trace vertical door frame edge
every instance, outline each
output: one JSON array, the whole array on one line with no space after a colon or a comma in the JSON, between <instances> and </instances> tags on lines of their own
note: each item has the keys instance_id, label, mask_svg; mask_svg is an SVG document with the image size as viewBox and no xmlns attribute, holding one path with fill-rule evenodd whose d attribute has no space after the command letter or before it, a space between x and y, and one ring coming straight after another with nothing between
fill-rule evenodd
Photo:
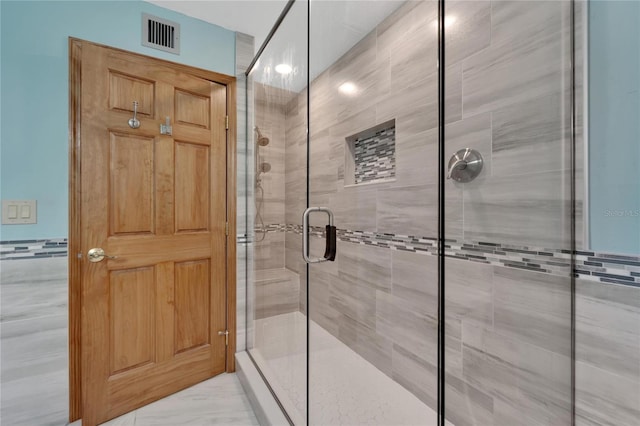
<instances>
[{"instance_id":1,"label":"vertical door frame edge","mask_svg":"<svg viewBox=\"0 0 640 426\"><path fill-rule=\"evenodd\" d=\"M226 271L227 303L227 327L229 339L226 349L226 372L231 373L235 371L236 331L236 313L237 273L236 267L237 233L237 147L237 130L236 80L234 76L233 79L227 82L227 91L226 95L228 124L227 135L227 211L227 217L228 229L226 237L227 245L226 259L227 265Z\"/></svg>"},{"instance_id":2,"label":"vertical door frame edge","mask_svg":"<svg viewBox=\"0 0 640 426\"><path fill-rule=\"evenodd\" d=\"M68 38L69 59L69 230L68 245L69 337L69 421L74 422L82 417L82 398L81 329L82 288L81 275L81 204L81 117L82 49L83 45L94 45L138 56L185 73L226 86L226 104L229 128L226 132L226 220L228 224L228 233L226 237L226 321L229 334L229 342L226 348L226 359L225 372L235 372L236 325L236 187L237 183L236 126L237 119L236 104L236 77L164 60L72 37Z\"/></svg>"},{"instance_id":3,"label":"vertical door frame edge","mask_svg":"<svg viewBox=\"0 0 640 426\"><path fill-rule=\"evenodd\" d=\"M69 351L69 421L74 422L82 417L81 373L81 308L82 304L81 295L81 260L78 255L81 248L81 204L81 161L81 89L82 76L81 71L82 41L70 37L68 42L69 54L69 206L68 266L68 288L69 298L68 303L69 333L68 337Z\"/></svg>"}]
</instances>

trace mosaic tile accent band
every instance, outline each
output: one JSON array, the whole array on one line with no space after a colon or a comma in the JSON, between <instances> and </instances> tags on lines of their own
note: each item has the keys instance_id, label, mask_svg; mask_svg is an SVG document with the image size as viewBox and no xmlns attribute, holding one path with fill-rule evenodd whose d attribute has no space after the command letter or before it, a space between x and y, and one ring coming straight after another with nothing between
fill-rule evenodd
<instances>
[{"instance_id":1,"label":"mosaic tile accent band","mask_svg":"<svg viewBox=\"0 0 640 426\"><path fill-rule=\"evenodd\" d=\"M391 127L377 132L372 136L354 140L355 184L366 182L370 182L390 179L395 177L395 127Z\"/></svg>"},{"instance_id":2,"label":"mosaic tile accent band","mask_svg":"<svg viewBox=\"0 0 640 426\"><path fill-rule=\"evenodd\" d=\"M445 240L445 252L448 257L563 276L568 276L571 266L571 250L519 246L482 242L459 242L455 240ZM640 287L640 256L619 255L586 251L575 251L574 277L600 282ZM340 241L432 255L437 255L437 240L434 238L338 229L337 237ZM12 260L68 256L67 238L56 239L0 241L0 260ZM301 225L285 224L270 224L265 226L264 231L268 233L281 232L289 232L302 235ZM324 227L311 227L310 235L321 238L324 234ZM236 240L240 244L251 243L252 238L239 233Z\"/></svg>"},{"instance_id":3,"label":"mosaic tile accent band","mask_svg":"<svg viewBox=\"0 0 640 426\"><path fill-rule=\"evenodd\" d=\"M445 256L453 258L562 276L568 276L571 272L572 262L570 250L523 246L485 242L462 242L454 240L445 240ZM601 282L640 287L640 256L618 255L585 251L575 251L573 275L577 278ZM337 229L337 237L339 241L432 255L437 255L437 238ZM291 232L302 235L301 225L285 224L271 224L264 227L267 233L280 232ZM311 227L310 236L323 237L324 227ZM250 242L250 238L245 241Z\"/></svg>"},{"instance_id":4,"label":"mosaic tile accent band","mask_svg":"<svg viewBox=\"0 0 640 426\"><path fill-rule=\"evenodd\" d=\"M67 256L68 252L68 243L66 238L60 238L58 239L26 240L4 241L0 241L0 260L7 260L30 259L38 258L59 257Z\"/></svg>"}]
</instances>

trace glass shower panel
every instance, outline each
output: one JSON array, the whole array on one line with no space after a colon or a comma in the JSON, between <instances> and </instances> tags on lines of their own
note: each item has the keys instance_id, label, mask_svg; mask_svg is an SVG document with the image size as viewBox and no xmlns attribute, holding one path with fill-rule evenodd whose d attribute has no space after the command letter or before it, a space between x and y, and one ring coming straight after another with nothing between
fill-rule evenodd
<instances>
[{"instance_id":1,"label":"glass shower panel","mask_svg":"<svg viewBox=\"0 0 640 426\"><path fill-rule=\"evenodd\" d=\"M445 356L445 415L453 425L572 425L572 201L571 111L572 97L571 70L571 1L468 1L446 0L444 4L445 58L445 169L451 176L445 180L445 222L444 315L446 323ZM480 156L483 168L477 172Z\"/></svg>"},{"instance_id":2,"label":"glass shower panel","mask_svg":"<svg viewBox=\"0 0 640 426\"><path fill-rule=\"evenodd\" d=\"M600 424L627 425L639 424L640 418L640 181L637 174L640 155L640 1L592 1L587 4L579 1L576 5L576 94L577 118L576 147L583 150L576 175L576 189L586 194L583 221L576 221L576 235L585 237L576 242L577 252L575 264L576 280L575 333L576 344L575 371L576 425Z\"/></svg>"},{"instance_id":3,"label":"glass shower panel","mask_svg":"<svg viewBox=\"0 0 640 426\"><path fill-rule=\"evenodd\" d=\"M260 55L248 78L248 132L249 158L247 182L249 229L253 230L250 236L248 255L248 284L247 347L250 355L260 370L292 422L297 425L306 424L307 352L306 317L300 310L301 286L306 273L299 250L293 255L287 241L300 239L301 218L306 202L306 170L291 162L298 152L306 150L306 114L297 108L300 97L307 91L307 5L303 2L295 2Z\"/></svg>"},{"instance_id":4,"label":"glass shower panel","mask_svg":"<svg viewBox=\"0 0 640 426\"><path fill-rule=\"evenodd\" d=\"M436 243L437 231L437 140L438 134L437 1L310 1L310 72L309 206L328 207L333 213L338 236L336 260L309 264L308 299L302 294L303 310L309 314L309 425L436 425L438 300ZM327 214L311 213L310 254L317 257L324 253ZM299 237L286 242L297 256L301 249ZM300 151L296 160L302 177L306 151ZM302 131L302 127L287 126L288 131ZM301 94L299 106L307 101Z\"/></svg>"}]
</instances>

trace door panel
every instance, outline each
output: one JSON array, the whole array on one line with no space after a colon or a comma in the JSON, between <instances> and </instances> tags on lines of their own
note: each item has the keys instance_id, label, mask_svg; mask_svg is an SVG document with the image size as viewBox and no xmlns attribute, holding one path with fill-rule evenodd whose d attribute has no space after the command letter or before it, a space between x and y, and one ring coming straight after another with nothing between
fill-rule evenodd
<instances>
[{"instance_id":1,"label":"door panel","mask_svg":"<svg viewBox=\"0 0 640 426\"><path fill-rule=\"evenodd\" d=\"M176 121L182 124L193 125L208 129L209 127L210 107L209 109L210 101L209 97L206 97L179 90L175 90L175 111Z\"/></svg>"},{"instance_id":2,"label":"door panel","mask_svg":"<svg viewBox=\"0 0 640 426\"><path fill-rule=\"evenodd\" d=\"M210 335L208 318L210 309L209 303L210 291L208 283L210 273L209 260L204 260L175 263L175 309L176 313L175 348L175 354L190 349L209 343Z\"/></svg>"},{"instance_id":3,"label":"door panel","mask_svg":"<svg viewBox=\"0 0 640 426\"><path fill-rule=\"evenodd\" d=\"M110 203L111 235L131 233L155 233L153 209L155 204L153 189L154 171L154 142L153 138L111 133L110 137L111 141L110 158ZM136 210L136 215L130 212Z\"/></svg>"},{"instance_id":4,"label":"door panel","mask_svg":"<svg viewBox=\"0 0 640 426\"><path fill-rule=\"evenodd\" d=\"M190 143L177 142L175 146L175 173L176 221L176 232L195 231L206 231L209 227L209 167L210 151L208 147Z\"/></svg>"},{"instance_id":5,"label":"door panel","mask_svg":"<svg viewBox=\"0 0 640 426\"><path fill-rule=\"evenodd\" d=\"M155 101L155 86L153 81L147 81L127 75L111 71L109 85L109 109L134 112L131 99L137 100L138 104L137 112L142 115L153 116L153 112Z\"/></svg>"},{"instance_id":6,"label":"door panel","mask_svg":"<svg viewBox=\"0 0 640 426\"><path fill-rule=\"evenodd\" d=\"M155 332L154 322L155 310L155 285L154 268L149 267L115 271L111 273L109 286L110 290L109 300L110 304L110 357L111 368L110 377L127 370L146 364L155 362L154 338Z\"/></svg>"},{"instance_id":7,"label":"door panel","mask_svg":"<svg viewBox=\"0 0 640 426\"><path fill-rule=\"evenodd\" d=\"M225 367L225 337L217 334L226 328L226 131L224 126L226 111L226 87L150 61L138 56L93 45L85 45L82 50L81 211L83 253L100 246L110 257L94 264L85 259L82 266L82 357L83 425L93 425L117 416L222 372ZM133 101L138 102L139 128L133 129L127 124L133 113ZM168 116L173 134L161 134L160 125L165 123Z\"/></svg>"}]
</instances>

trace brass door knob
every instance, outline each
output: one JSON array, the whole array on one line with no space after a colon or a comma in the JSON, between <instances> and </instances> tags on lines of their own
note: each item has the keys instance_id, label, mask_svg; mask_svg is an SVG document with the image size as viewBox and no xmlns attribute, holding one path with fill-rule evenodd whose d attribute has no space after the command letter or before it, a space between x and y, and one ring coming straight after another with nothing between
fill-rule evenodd
<instances>
[{"instance_id":1,"label":"brass door knob","mask_svg":"<svg viewBox=\"0 0 640 426\"><path fill-rule=\"evenodd\" d=\"M93 248L88 251L88 257L89 261L94 263L102 261L105 258L111 259L115 259L118 257L116 256L112 256L106 255L103 249L101 248Z\"/></svg>"}]
</instances>

